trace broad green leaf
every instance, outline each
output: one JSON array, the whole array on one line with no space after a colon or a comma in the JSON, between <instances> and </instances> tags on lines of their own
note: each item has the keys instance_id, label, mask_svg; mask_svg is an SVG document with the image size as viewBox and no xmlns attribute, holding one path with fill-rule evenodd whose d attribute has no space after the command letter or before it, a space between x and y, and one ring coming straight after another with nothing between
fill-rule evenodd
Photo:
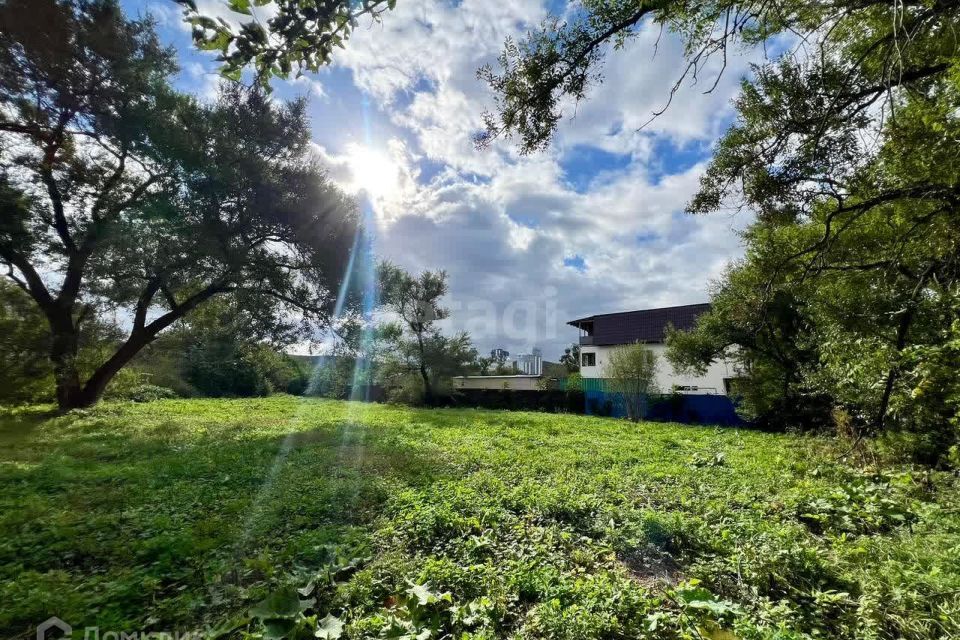
<instances>
[{"instance_id":1,"label":"broad green leaf","mask_svg":"<svg viewBox=\"0 0 960 640\"><path fill-rule=\"evenodd\" d=\"M413 584L407 591L407 594L414 599L421 605L427 605L436 602L437 598L435 594L429 590L426 584L420 585Z\"/></svg>"},{"instance_id":2,"label":"broad green leaf","mask_svg":"<svg viewBox=\"0 0 960 640\"><path fill-rule=\"evenodd\" d=\"M250 615L254 617L262 619L283 618L292 618L298 615L302 609L300 600L296 589L289 587L280 591L273 593L250 609Z\"/></svg>"},{"instance_id":3,"label":"broad green leaf","mask_svg":"<svg viewBox=\"0 0 960 640\"><path fill-rule=\"evenodd\" d=\"M251 15L250 4L250 0L228 0L228 5L231 10L235 12L247 15Z\"/></svg>"},{"instance_id":4,"label":"broad green leaf","mask_svg":"<svg viewBox=\"0 0 960 640\"><path fill-rule=\"evenodd\" d=\"M343 631L344 623L339 619L329 614L319 621L315 636L325 640L335 640L341 637Z\"/></svg>"}]
</instances>

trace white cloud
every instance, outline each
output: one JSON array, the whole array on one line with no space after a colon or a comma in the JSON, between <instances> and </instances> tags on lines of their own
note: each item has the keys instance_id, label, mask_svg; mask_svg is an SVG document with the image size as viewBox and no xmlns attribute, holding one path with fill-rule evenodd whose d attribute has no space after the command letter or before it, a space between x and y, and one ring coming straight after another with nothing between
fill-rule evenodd
<instances>
[{"instance_id":1,"label":"white cloud","mask_svg":"<svg viewBox=\"0 0 960 640\"><path fill-rule=\"evenodd\" d=\"M567 105L564 113L569 116L561 125L558 141L563 147L585 144L616 153L633 153L649 151L643 144L652 136L663 136L678 144L717 137L730 111L730 100L737 92L740 78L748 72L748 58L731 55L724 70L721 58L715 58L699 70L696 80L690 73L670 100L671 91L682 76L687 64L683 56L683 45L679 38L667 32L662 34L656 25L647 22L640 29L637 37L627 42L620 51L608 51L603 73L605 81L591 89L587 100L577 105ZM662 116L653 117L669 103L669 107ZM722 69L719 81L713 86Z\"/></svg>"},{"instance_id":2,"label":"white cloud","mask_svg":"<svg viewBox=\"0 0 960 640\"><path fill-rule=\"evenodd\" d=\"M295 93L308 93L319 106L314 150L334 180L356 192L363 182L374 182L378 252L411 270L446 269L451 277L452 328L470 330L481 350L501 345L513 352L540 346L554 361L577 333L563 323L584 314L705 301L709 282L741 251L736 231L749 220L721 214L693 217L682 213L705 167L695 155L681 161L673 151L686 145L709 146L732 115L730 103L748 61L733 55L715 92L703 94L714 78L709 68L701 74L698 86L683 86L664 115L638 130L664 104L684 65L680 41L664 33L654 58L658 29L644 26L638 37L607 57L603 83L593 87L583 103L566 105L553 146L541 154L521 158L509 140L480 153L473 148L472 135L481 128L481 113L494 105L489 89L474 76L479 66L495 62L506 37L520 39L547 15L542 0L490 1L403 0L376 25L362 23L334 60L340 71L305 77L290 83ZM218 82L213 57L191 53L182 73L199 95L211 98ZM346 76L379 107L363 114L387 120L354 132L337 116L355 108L355 89L341 84ZM167 5L157 5L162 25L186 43L185 24ZM250 19L230 12L221 0L199 0L201 12L237 22ZM597 150L620 158L602 168L591 159ZM585 262L582 270L564 265L564 259L578 256ZM373 170L363 164L364 157L375 159Z\"/></svg>"},{"instance_id":3,"label":"white cloud","mask_svg":"<svg viewBox=\"0 0 960 640\"><path fill-rule=\"evenodd\" d=\"M187 78L191 85L193 93L205 101L212 101L217 97L220 84L222 79L218 72L214 69L197 62L192 62L183 66L182 74Z\"/></svg>"},{"instance_id":4,"label":"white cloud","mask_svg":"<svg viewBox=\"0 0 960 640\"><path fill-rule=\"evenodd\" d=\"M472 134L481 127L480 115L493 99L474 73L480 65L494 60L507 36L519 38L547 14L543 6L531 0L509 3L468 0L457 5L427 0L408 0L384 16L383 24L359 28L335 64L351 70L355 84L374 99L405 139L373 143L389 153L403 179L394 196L378 202L378 252L411 270L445 268L450 276L453 313L449 326L470 330L481 350L502 345L515 352L541 345L548 359L556 359L577 333L564 322L591 313L705 301L710 280L719 276L726 263L741 252L736 231L749 221L722 214L694 217L681 212L695 190L705 165L678 165L656 155L666 140L676 147L713 142L732 114L730 103L747 60L733 57L715 92L702 94L714 77L703 71L698 87L685 86L677 93L669 110L641 131L653 111L663 106L683 66L681 43L665 33L653 58L657 30L645 27L638 38L608 57L603 83L592 90L587 101L566 110L553 148L537 156L519 157L509 141L481 153L472 148ZM596 171L578 191L563 171L586 147L628 156L627 167ZM352 177L346 157L320 149L335 178L348 185ZM422 177L418 167L423 159L441 167L436 176ZM564 266L563 259L577 255L585 261L585 271Z\"/></svg>"},{"instance_id":5,"label":"white cloud","mask_svg":"<svg viewBox=\"0 0 960 640\"><path fill-rule=\"evenodd\" d=\"M709 283L740 250L736 230L748 221L723 214L694 217L681 213L705 166L660 155L665 148L711 144L731 117L730 101L747 61L731 57L726 74L712 94L701 93L713 80L709 73L702 74L699 87L683 87L664 116L637 131L665 101L682 68L682 47L665 33L653 58L657 30L645 27L638 38L607 57L603 83L592 88L586 102L566 106L553 147L541 154L521 158L508 140L480 153L473 148L472 136L481 126L481 112L493 106L492 95L474 74L480 65L494 62L507 36L519 39L548 13L540 0L446 2L438 0L404 0L377 25L361 24L335 62L390 120L370 131L388 131L382 139L368 140L366 132L321 128L313 149L334 180L354 191L382 174L388 186L374 193L378 252L409 269L445 269L450 275L452 316L449 327L471 331L480 350L503 346L516 353L537 345L554 361L577 333L564 322L586 314L705 301ZM290 82L295 91L311 93L321 112L350 104L350 92L339 93L343 74L326 73ZM212 96L218 80L211 64L186 63L184 73L204 98ZM589 170L585 149L618 154L625 161ZM201 0L201 12L237 21L219 0ZM182 21L166 12L161 21L182 34ZM564 258L582 257L586 269L564 266ZM376 171L357 163L365 157L376 159ZM583 175L567 174L572 166Z\"/></svg>"}]
</instances>

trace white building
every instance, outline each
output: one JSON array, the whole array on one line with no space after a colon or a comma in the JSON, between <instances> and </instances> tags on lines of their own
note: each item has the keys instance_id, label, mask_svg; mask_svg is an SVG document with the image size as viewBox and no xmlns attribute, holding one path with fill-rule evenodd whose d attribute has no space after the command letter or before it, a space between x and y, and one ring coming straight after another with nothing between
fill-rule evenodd
<instances>
[{"instance_id":1,"label":"white building","mask_svg":"<svg viewBox=\"0 0 960 640\"><path fill-rule=\"evenodd\" d=\"M477 375L452 377L454 389L477 389L523 391L536 390L540 388L541 375L516 374L518 375L493 375L483 376Z\"/></svg>"},{"instance_id":2,"label":"white building","mask_svg":"<svg viewBox=\"0 0 960 640\"><path fill-rule=\"evenodd\" d=\"M542 352L538 349L534 349L531 354L521 354L517 356L515 361L518 372L524 374L538 376L542 374Z\"/></svg>"},{"instance_id":3,"label":"white building","mask_svg":"<svg viewBox=\"0 0 960 640\"><path fill-rule=\"evenodd\" d=\"M580 330L580 372L583 378L604 378L604 367L612 351L619 346L641 342L658 356L657 386L662 393L678 392L693 394L729 394L730 382L738 376L733 364L725 361L713 361L704 375L700 376L675 371L665 357L666 346L664 342L666 330L670 326L682 330L693 329L697 318L711 307L708 303L673 307L594 315L567 322Z\"/></svg>"}]
</instances>

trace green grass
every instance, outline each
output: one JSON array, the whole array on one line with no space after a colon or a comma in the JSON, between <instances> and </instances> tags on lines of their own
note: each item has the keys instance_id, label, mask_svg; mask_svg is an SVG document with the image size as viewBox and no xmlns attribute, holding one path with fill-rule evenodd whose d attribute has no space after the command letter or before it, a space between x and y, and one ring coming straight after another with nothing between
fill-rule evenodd
<instances>
[{"instance_id":1,"label":"green grass","mask_svg":"<svg viewBox=\"0 0 960 640\"><path fill-rule=\"evenodd\" d=\"M960 494L955 476L915 471L860 472L836 463L825 441L788 435L670 424L639 424L577 416L461 410L425 410L282 397L258 400L190 400L104 406L51 419L36 411L7 412L0 417L0 637L31 637L36 624L54 614L71 623L78 639L87 625L120 632L218 629L223 635L314 636L314 628L342 630L343 637L570 638L960 638Z\"/></svg>"}]
</instances>

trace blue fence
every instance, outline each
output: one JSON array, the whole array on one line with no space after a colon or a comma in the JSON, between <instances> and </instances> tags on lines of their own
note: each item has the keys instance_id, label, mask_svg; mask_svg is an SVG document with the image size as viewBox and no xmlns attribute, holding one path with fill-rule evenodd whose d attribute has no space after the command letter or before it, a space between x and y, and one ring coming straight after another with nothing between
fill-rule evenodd
<instances>
[{"instance_id":1,"label":"blue fence","mask_svg":"<svg viewBox=\"0 0 960 640\"><path fill-rule=\"evenodd\" d=\"M745 421L737 415L733 401L729 396L712 394L664 394L647 397L644 419L658 421L666 421L696 424L745 425ZM583 379L583 386L587 414L617 417L627 417L627 412L625 406L618 394L608 391L604 379Z\"/></svg>"}]
</instances>

